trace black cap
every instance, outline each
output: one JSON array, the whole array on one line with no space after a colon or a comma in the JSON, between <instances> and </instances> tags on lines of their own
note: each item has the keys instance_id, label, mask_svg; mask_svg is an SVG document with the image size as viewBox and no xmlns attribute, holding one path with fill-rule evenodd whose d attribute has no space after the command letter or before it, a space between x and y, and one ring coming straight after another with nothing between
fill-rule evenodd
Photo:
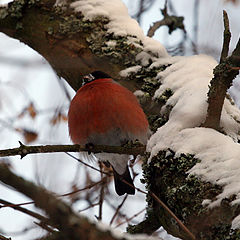
<instances>
[{"instance_id":1,"label":"black cap","mask_svg":"<svg viewBox=\"0 0 240 240\"><path fill-rule=\"evenodd\" d=\"M109 78L110 78L112 77L107 74L101 71L95 71L90 74L96 79Z\"/></svg>"}]
</instances>

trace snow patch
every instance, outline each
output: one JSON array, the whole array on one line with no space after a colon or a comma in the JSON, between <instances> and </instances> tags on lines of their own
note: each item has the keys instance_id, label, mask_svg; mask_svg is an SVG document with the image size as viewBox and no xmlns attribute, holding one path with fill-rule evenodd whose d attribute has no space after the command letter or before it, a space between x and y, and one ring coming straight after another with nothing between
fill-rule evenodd
<instances>
[{"instance_id":1,"label":"snow patch","mask_svg":"<svg viewBox=\"0 0 240 240\"><path fill-rule=\"evenodd\" d=\"M136 45L136 40L137 39L133 40L133 36L137 36L138 40L142 42L143 46L143 51L150 53L151 52L157 57L167 57L168 53L161 43L155 40L144 35L144 33L137 21L129 16L127 8L121 0L81 0L74 2L70 5L74 10L76 12L81 12L83 15L85 20L89 20L91 21L98 17L107 17L110 21L106 26L109 32L117 36L127 36L130 42ZM59 2L64 0L56 0Z\"/></svg>"},{"instance_id":2,"label":"snow patch","mask_svg":"<svg viewBox=\"0 0 240 240\"><path fill-rule=\"evenodd\" d=\"M204 199L202 202L202 206L204 207L209 205L211 202L211 200L209 199Z\"/></svg>"},{"instance_id":3,"label":"snow patch","mask_svg":"<svg viewBox=\"0 0 240 240\"><path fill-rule=\"evenodd\" d=\"M136 90L134 93L135 96L138 97L142 97L147 93L145 93L141 90Z\"/></svg>"},{"instance_id":4,"label":"snow patch","mask_svg":"<svg viewBox=\"0 0 240 240\"><path fill-rule=\"evenodd\" d=\"M202 55L187 57L177 57L169 59L163 59L154 63L155 67L162 60L161 64L173 64L157 75L157 79L161 82L161 86L155 93L154 98L158 98L163 94L165 90L170 88L174 93L167 101L161 111L163 114L167 106L172 107L168 122L163 126L158 129L148 142L147 149L151 154L151 158L156 155L159 151L168 149L169 148L176 152L176 156L182 153L192 154L202 162L196 164L188 173L199 177L203 180L219 185L223 187L223 192L217 196L216 201L210 202L203 202L203 204L208 203L210 208L219 205L223 198L227 198L236 193L236 199L231 204L235 204L240 202L240 168L239 166L240 146L237 142L239 138L240 126L240 110L227 99L225 99L221 119L221 126L227 135L221 133L212 129L204 128L200 127L206 118L207 110L207 94L210 82L213 76L213 68L218 64L212 57Z\"/></svg>"},{"instance_id":5,"label":"snow patch","mask_svg":"<svg viewBox=\"0 0 240 240\"><path fill-rule=\"evenodd\" d=\"M121 73L119 73L121 77L128 77L130 74L135 73L136 73L143 67L139 65L135 65L137 66L130 67L121 71L119 72Z\"/></svg>"},{"instance_id":6,"label":"snow patch","mask_svg":"<svg viewBox=\"0 0 240 240\"><path fill-rule=\"evenodd\" d=\"M119 239L123 239L123 238L127 240L163 240L163 239L158 237L154 237L144 234L137 234L131 235L133 234L123 233L122 231L115 229L112 228L108 225L101 222L97 222L96 225L97 228L102 231L110 231L115 238Z\"/></svg>"},{"instance_id":7,"label":"snow patch","mask_svg":"<svg viewBox=\"0 0 240 240\"><path fill-rule=\"evenodd\" d=\"M231 229L236 230L234 229L239 229L240 223L240 215L237 216L237 218L236 216L232 222L232 224Z\"/></svg>"}]
</instances>

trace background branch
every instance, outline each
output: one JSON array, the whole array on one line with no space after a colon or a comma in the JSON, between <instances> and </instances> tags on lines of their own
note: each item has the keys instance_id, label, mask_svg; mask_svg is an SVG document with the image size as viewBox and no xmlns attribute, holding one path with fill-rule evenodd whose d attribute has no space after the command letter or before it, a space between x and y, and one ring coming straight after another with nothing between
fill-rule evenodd
<instances>
[{"instance_id":1,"label":"background branch","mask_svg":"<svg viewBox=\"0 0 240 240\"><path fill-rule=\"evenodd\" d=\"M78 215L72 211L71 207L66 204L52 195L51 193L29 181L26 180L10 171L8 167L4 164L0 164L0 181L14 188L25 195L30 198L34 201L36 206L44 210L49 216L50 220L53 225L57 226L60 231L60 236L64 239L70 239L74 240L85 239L91 240L96 239L113 240L117 238L115 238L110 231L102 230L96 227L94 223L90 223L85 217ZM117 240L118 239L124 239L122 238L118 236Z\"/></svg>"},{"instance_id":2,"label":"background branch","mask_svg":"<svg viewBox=\"0 0 240 240\"><path fill-rule=\"evenodd\" d=\"M162 14L164 18L161 20L153 23L153 24L149 29L147 35L147 36L151 37L154 36L155 32L162 26L168 26L169 32L170 35L174 30L179 29L183 30L184 32L185 33L186 33L185 28L183 23L184 17L170 16L167 11L167 0L165 3L164 9L161 10Z\"/></svg>"},{"instance_id":3,"label":"background branch","mask_svg":"<svg viewBox=\"0 0 240 240\"><path fill-rule=\"evenodd\" d=\"M0 203L5 205L4 206L4 207L8 206L14 209L24 213L37 219L40 220L40 221L45 223L45 224L49 222L49 219L39 214L27 209L14 204L5 200L1 199L0 198ZM0 210L2 208L1 204L0 206Z\"/></svg>"}]
</instances>

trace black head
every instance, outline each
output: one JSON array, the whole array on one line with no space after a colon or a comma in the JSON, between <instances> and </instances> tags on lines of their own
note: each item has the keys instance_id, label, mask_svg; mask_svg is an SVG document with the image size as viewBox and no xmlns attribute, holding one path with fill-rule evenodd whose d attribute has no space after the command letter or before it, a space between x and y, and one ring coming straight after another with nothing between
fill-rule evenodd
<instances>
[{"instance_id":1,"label":"black head","mask_svg":"<svg viewBox=\"0 0 240 240\"><path fill-rule=\"evenodd\" d=\"M95 71L90 74L84 76L83 79L83 84L81 85L84 85L88 83L98 79L111 78L109 75L103 72L99 71Z\"/></svg>"},{"instance_id":2,"label":"black head","mask_svg":"<svg viewBox=\"0 0 240 240\"><path fill-rule=\"evenodd\" d=\"M95 71L90 74L96 79L99 79L110 78L112 77L107 74L101 71Z\"/></svg>"}]
</instances>

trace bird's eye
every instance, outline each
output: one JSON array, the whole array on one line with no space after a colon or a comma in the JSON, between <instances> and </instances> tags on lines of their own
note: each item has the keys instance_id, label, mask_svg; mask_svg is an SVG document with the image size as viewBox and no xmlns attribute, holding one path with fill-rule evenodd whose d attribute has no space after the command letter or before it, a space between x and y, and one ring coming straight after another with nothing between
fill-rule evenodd
<instances>
[{"instance_id":1,"label":"bird's eye","mask_svg":"<svg viewBox=\"0 0 240 240\"><path fill-rule=\"evenodd\" d=\"M88 74L90 75L87 75L83 77L83 81L82 85L84 85L96 79L94 77L92 74Z\"/></svg>"}]
</instances>

